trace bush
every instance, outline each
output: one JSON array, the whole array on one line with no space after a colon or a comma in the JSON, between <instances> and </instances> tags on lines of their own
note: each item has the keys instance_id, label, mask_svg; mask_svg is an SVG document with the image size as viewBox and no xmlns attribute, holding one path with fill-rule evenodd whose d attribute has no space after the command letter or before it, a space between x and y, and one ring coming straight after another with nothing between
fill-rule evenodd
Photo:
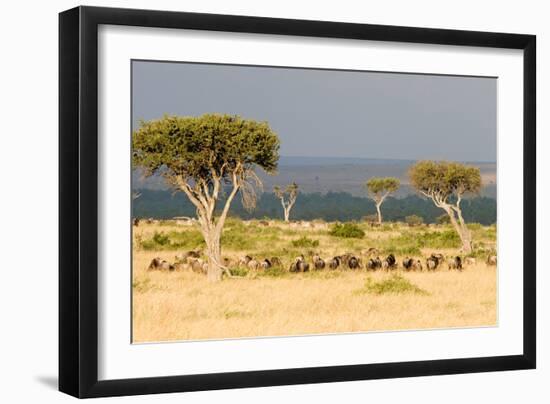
<instances>
[{"instance_id":1,"label":"bush","mask_svg":"<svg viewBox=\"0 0 550 404\"><path fill-rule=\"evenodd\" d=\"M415 285L405 278L399 275L393 275L391 278L382 280L377 282L373 281L371 277L367 278L365 285L362 289L360 289L355 293L361 294L368 293L380 295L383 294L392 294L411 293L423 295L427 295L429 293Z\"/></svg>"},{"instance_id":2,"label":"bush","mask_svg":"<svg viewBox=\"0 0 550 404\"><path fill-rule=\"evenodd\" d=\"M438 224L450 224L450 219L448 215L447 214L443 214L439 216L438 216L436 220Z\"/></svg>"},{"instance_id":3,"label":"bush","mask_svg":"<svg viewBox=\"0 0 550 404\"><path fill-rule=\"evenodd\" d=\"M171 242L169 236L161 232L156 232L156 230L151 239L141 241L141 247L145 250L161 250L170 247Z\"/></svg>"},{"instance_id":4,"label":"bush","mask_svg":"<svg viewBox=\"0 0 550 404\"><path fill-rule=\"evenodd\" d=\"M247 276L249 272L246 268L243 268L237 267L235 268L230 268L229 271L232 276L243 277Z\"/></svg>"},{"instance_id":5,"label":"bush","mask_svg":"<svg viewBox=\"0 0 550 404\"><path fill-rule=\"evenodd\" d=\"M421 251L419 247L415 245L408 245L404 246L390 246L382 249L383 254L393 254L396 256L419 256L421 255Z\"/></svg>"},{"instance_id":6,"label":"bush","mask_svg":"<svg viewBox=\"0 0 550 404\"><path fill-rule=\"evenodd\" d=\"M429 232L424 232L416 236L421 247L438 248L457 248L461 246L461 242L460 238L457 233L453 230L447 230L443 231Z\"/></svg>"},{"instance_id":7,"label":"bush","mask_svg":"<svg viewBox=\"0 0 550 404\"><path fill-rule=\"evenodd\" d=\"M410 215L405 217L405 221L408 225L409 226L419 226L423 224L424 222L423 218L417 215Z\"/></svg>"},{"instance_id":8,"label":"bush","mask_svg":"<svg viewBox=\"0 0 550 404\"><path fill-rule=\"evenodd\" d=\"M305 236L302 237L296 240L292 240L291 243L293 247L300 247L307 248L318 247L319 245L319 240L314 240L309 238Z\"/></svg>"},{"instance_id":9,"label":"bush","mask_svg":"<svg viewBox=\"0 0 550 404\"><path fill-rule=\"evenodd\" d=\"M161 232L155 232L152 239L156 244L163 246L170 244L170 240L169 236Z\"/></svg>"},{"instance_id":10,"label":"bush","mask_svg":"<svg viewBox=\"0 0 550 404\"><path fill-rule=\"evenodd\" d=\"M336 237L349 238L362 238L365 236L365 232L355 223L347 222L349 223L337 224L334 225L329 232L329 234Z\"/></svg>"},{"instance_id":11,"label":"bush","mask_svg":"<svg viewBox=\"0 0 550 404\"><path fill-rule=\"evenodd\" d=\"M155 232L153 236L149 239L141 241L140 242L141 247L145 250L170 250L189 249L202 248L204 245L204 239L201 233L195 230L185 231L181 232L177 231L173 231L166 234L162 232Z\"/></svg>"}]
</instances>

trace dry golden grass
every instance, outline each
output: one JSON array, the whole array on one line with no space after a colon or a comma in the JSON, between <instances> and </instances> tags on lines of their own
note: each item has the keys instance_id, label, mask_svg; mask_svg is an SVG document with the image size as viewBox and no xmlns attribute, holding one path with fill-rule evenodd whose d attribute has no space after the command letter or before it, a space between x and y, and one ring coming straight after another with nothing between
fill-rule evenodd
<instances>
[{"instance_id":1,"label":"dry golden grass","mask_svg":"<svg viewBox=\"0 0 550 404\"><path fill-rule=\"evenodd\" d=\"M362 270L330 271L288 275L274 278L250 275L243 278L226 279L218 283L209 283L205 276L185 271L164 272L145 270L155 255L173 262L175 251L144 251L134 242L133 299L133 342L251 337L433 328L487 326L496 325L496 268L479 263L460 272L444 269L434 272L399 273L403 278L427 293L406 292L375 294L364 288L368 277L373 283L392 278L392 274ZM338 242L319 233L315 238L321 240L320 249L326 257L338 250ZM282 235L271 243L275 250L297 236ZM149 225L136 228L135 234L144 237L160 226ZM224 255L233 257L248 252L224 251ZM345 247L355 242L345 240L339 251L345 253ZM453 253L452 249L437 249L445 253ZM173 226L180 232L182 227ZM307 229L310 235L316 232Z\"/></svg>"}]
</instances>

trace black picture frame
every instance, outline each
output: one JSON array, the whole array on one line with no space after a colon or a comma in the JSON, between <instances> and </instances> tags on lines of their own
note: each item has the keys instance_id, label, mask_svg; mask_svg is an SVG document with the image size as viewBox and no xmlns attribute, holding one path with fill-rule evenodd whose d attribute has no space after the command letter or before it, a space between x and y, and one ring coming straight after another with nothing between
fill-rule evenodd
<instances>
[{"instance_id":1,"label":"black picture frame","mask_svg":"<svg viewBox=\"0 0 550 404\"><path fill-rule=\"evenodd\" d=\"M86 7L77 7L59 14L59 243L59 391L81 398L175 392L313 383L526 369L533 369L536 365L536 108L536 37L532 35L480 32L269 18L159 11ZM523 51L524 68L523 111L524 171L523 208L523 351L521 355L322 367L270 370L99 381L98 376L98 138L98 28L100 24L284 35L466 46L519 49Z\"/></svg>"}]
</instances>

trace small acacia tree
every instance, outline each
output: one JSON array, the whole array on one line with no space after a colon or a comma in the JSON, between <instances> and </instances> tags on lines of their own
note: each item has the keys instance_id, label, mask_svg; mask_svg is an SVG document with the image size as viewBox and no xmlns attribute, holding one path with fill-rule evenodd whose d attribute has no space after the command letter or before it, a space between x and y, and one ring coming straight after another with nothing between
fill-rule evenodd
<instances>
[{"instance_id":1,"label":"small acacia tree","mask_svg":"<svg viewBox=\"0 0 550 404\"><path fill-rule=\"evenodd\" d=\"M266 122L259 122L243 119L237 116L213 114L206 114L199 117L164 116L163 118L140 123L138 129L133 132L133 166L143 168L145 176L161 174L167 182L177 190L183 191L196 208L197 218L205 241L208 260L207 278L212 281L221 280L223 272L228 270L222 265L221 254L221 237L225 221L231 204L236 195L240 192L244 207L255 206L256 198L254 185L262 185L254 170L258 166L270 174L276 170L278 161L279 139ZM226 190L228 191L221 211L216 215L217 204Z\"/></svg>"},{"instance_id":2,"label":"small acacia tree","mask_svg":"<svg viewBox=\"0 0 550 404\"><path fill-rule=\"evenodd\" d=\"M479 168L454 162L419 161L409 169L409 175L411 183L419 192L433 201L436 206L444 210L448 216L451 223L461 239L463 253L470 253L472 250L472 240L471 233L467 227L463 218L460 204L465 193L478 193L482 184L480 172Z\"/></svg>"},{"instance_id":3,"label":"small acacia tree","mask_svg":"<svg viewBox=\"0 0 550 404\"><path fill-rule=\"evenodd\" d=\"M392 193L398 190L400 186L400 182L397 178L389 177L382 178L378 177L370 178L365 185L367 189L369 197L374 201L377 209L378 224L381 224L382 222L381 206L385 199Z\"/></svg>"},{"instance_id":4,"label":"small acacia tree","mask_svg":"<svg viewBox=\"0 0 550 404\"><path fill-rule=\"evenodd\" d=\"M284 221L289 223L290 212L296 201L298 193L298 185L294 182L288 185L283 191L279 185L274 186L274 192L276 196L280 199L283 209L284 215Z\"/></svg>"}]
</instances>

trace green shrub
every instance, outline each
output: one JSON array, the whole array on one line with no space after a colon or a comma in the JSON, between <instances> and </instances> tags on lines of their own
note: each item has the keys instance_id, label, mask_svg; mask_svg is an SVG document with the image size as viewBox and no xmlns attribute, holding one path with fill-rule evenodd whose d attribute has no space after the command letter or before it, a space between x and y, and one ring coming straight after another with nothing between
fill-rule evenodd
<instances>
[{"instance_id":1,"label":"green shrub","mask_svg":"<svg viewBox=\"0 0 550 404\"><path fill-rule=\"evenodd\" d=\"M204 239L201 233L195 230L191 230L189 231L173 231L166 234L162 232L155 232L150 239L143 240L139 243L144 250L174 250L187 249L202 248L204 245Z\"/></svg>"},{"instance_id":2,"label":"green shrub","mask_svg":"<svg viewBox=\"0 0 550 404\"><path fill-rule=\"evenodd\" d=\"M154 242L159 245L164 246L170 244L170 240L169 236L161 232L155 232L152 238L153 242Z\"/></svg>"},{"instance_id":3,"label":"green shrub","mask_svg":"<svg viewBox=\"0 0 550 404\"><path fill-rule=\"evenodd\" d=\"M450 229L448 230L432 232L424 232L415 236L419 243L419 247L440 248L457 248L461 246L460 238L454 230Z\"/></svg>"},{"instance_id":4,"label":"green shrub","mask_svg":"<svg viewBox=\"0 0 550 404\"><path fill-rule=\"evenodd\" d=\"M141 242L141 247L145 250L160 250L165 249L169 247L171 243L170 241L170 237L162 232L156 232L156 230L151 239L143 240Z\"/></svg>"},{"instance_id":5,"label":"green shrub","mask_svg":"<svg viewBox=\"0 0 550 404\"><path fill-rule=\"evenodd\" d=\"M390 278L375 282L369 277L367 279L363 288L356 291L357 294L363 294L367 293L380 295L385 294L392 294L411 293L423 295L427 295L429 293L415 285L405 278L399 275L394 275Z\"/></svg>"},{"instance_id":6,"label":"green shrub","mask_svg":"<svg viewBox=\"0 0 550 404\"><path fill-rule=\"evenodd\" d=\"M238 227L232 227L224 230L221 239L221 244L224 248L244 250L250 250L255 248L257 243L258 239L257 237L251 237L250 234L249 229L242 228Z\"/></svg>"},{"instance_id":7,"label":"green shrub","mask_svg":"<svg viewBox=\"0 0 550 404\"><path fill-rule=\"evenodd\" d=\"M240 277L244 277L248 275L249 271L245 268L236 267L234 268L230 268L229 271L232 276Z\"/></svg>"},{"instance_id":8,"label":"green shrub","mask_svg":"<svg viewBox=\"0 0 550 404\"><path fill-rule=\"evenodd\" d=\"M393 254L396 256L421 256L421 251L419 247L415 245L411 245L399 246L391 245L382 249L382 253L385 255L389 254Z\"/></svg>"},{"instance_id":9,"label":"green shrub","mask_svg":"<svg viewBox=\"0 0 550 404\"><path fill-rule=\"evenodd\" d=\"M314 240L309 238L305 236L301 237L301 238L294 240L291 241L292 246L295 247L311 248L320 246L319 245L319 240Z\"/></svg>"},{"instance_id":10,"label":"green shrub","mask_svg":"<svg viewBox=\"0 0 550 404\"><path fill-rule=\"evenodd\" d=\"M336 237L349 238L362 238L365 236L365 232L355 223L348 222L341 224L336 224L330 229L329 234Z\"/></svg>"},{"instance_id":11,"label":"green shrub","mask_svg":"<svg viewBox=\"0 0 550 404\"><path fill-rule=\"evenodd\" d=\"M405 221L408 226L419 226L423 224L424 222L423 218L417 215L410 215L405 217Z\"/></svg>"}]
</instances>

